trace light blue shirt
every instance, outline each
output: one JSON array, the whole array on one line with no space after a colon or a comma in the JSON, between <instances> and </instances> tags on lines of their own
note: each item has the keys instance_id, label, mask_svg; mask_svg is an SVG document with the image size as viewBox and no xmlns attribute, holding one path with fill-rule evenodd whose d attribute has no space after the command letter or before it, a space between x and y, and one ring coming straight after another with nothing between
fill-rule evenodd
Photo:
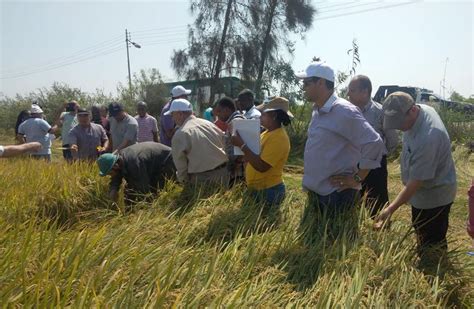
<instances>
[{"instance_id":1,"label":"light blue shirt","mask_svg":"<svg viewBox=\"0 0 474 309\"><path fill-rule=\"evenodd\" d=\"M405 185L411 180L418 180L422 181L422 185L416 192L409 202L414 207L420 209L429 209L447 205L453 202L455 197L457 188L455 167L451 151L451 144L449 136L443 123L436 111L428 105L420 104L420 111L417 119L412 128L403 134L403 146L401 158L401 173L402 181Z\"/></svg>"},{"instance_id":2,"label":"light blue shirt","mask_svg":"<svg viewBox=\"0 0 474 309\"><path fill-rule=\"evenodd\" d=\"M330 184L330 177L336 175L354 175L359 169L372 169L380 167L381 160L386 151L385 146L381 138L363 116L359 108L333 94L321 108L314 107L312 118L308 130L308 136L305 147L304 158L304 165L303 188L324 196L330 194L338 189ZM353 189L360 189L359 185Z\"/></svg>"},{"instance_id":3,"label":"light blue shirt","mask_svg":"<svg viewBox=\"0 0 474 309\"><path fill-rule=\"evenodd\" d=\"M42 149L37 152L31 154L38 155L46 155L51 154L51 142L50 135L48 132L52 127L44 120L40 118L29 118L20 125L18 129L18 133L24 136L27 143L32 142L38 142L42 145Z\"/></svg>"}]
</instances>

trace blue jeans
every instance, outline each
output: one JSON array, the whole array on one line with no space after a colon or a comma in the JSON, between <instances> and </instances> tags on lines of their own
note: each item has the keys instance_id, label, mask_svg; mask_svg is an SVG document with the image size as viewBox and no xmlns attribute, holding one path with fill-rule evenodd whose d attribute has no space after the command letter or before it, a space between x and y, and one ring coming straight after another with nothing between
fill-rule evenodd
<instances>
[{"instance_id":1,"label":"blue jeans","mask_svg":"<svg viewBox=\"0 0 474 309\"><path fill-rule=\"evenodd\" d=\"M286 194L286 191L284 183L281 183L277 185L266 189L255 191L251 191L252 198L254 198L256 202L265 204L265 206L280 206L284 199Z\"/></svg>"}]
</instances>

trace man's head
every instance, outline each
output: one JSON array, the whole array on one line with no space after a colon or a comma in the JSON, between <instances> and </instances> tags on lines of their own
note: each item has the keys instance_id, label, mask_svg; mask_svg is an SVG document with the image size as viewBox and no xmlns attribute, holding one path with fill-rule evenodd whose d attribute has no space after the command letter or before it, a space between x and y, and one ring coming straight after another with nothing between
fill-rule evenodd
<instances>
[{"instance_id":1,"label":"man's head","mask_svg":"<svg viewBox=\"0 0 474 309\"><path fill-rule=\"evenodd\" d=\"M243 89L238 95L237 101L238 109L242 111L247 111L255 105L254 102L255 95L254 94L250 89Z\"/></svg>"},{"instance_id":2,"label":"man's head","mask_svg":"<svg viewBox=\"0 0 474 309\"><path fill-rule=\"evenodd\" d=\"M171 91L171 93L172 99L176 99L180 98L187 99L188 95L190 95L192 91L188 89L185 89L183 86L179 85L177 86L175 86Z\"/></svg>"},{"instance_id":3,"label":"man's head","mask_svg":"<svg viewBox=\"0 0 474 309\"><path fill-rule=\"evenodd\" d=\"M171 115L174 122L179 126L181 126L188 117L192 115L193 111L193 109L192 105L188 100L184 99L177 99L172 101L170 108L164 115Z\"/></svg>"},{"instance_id":4,"label":"man's head","mask_svg":"<svg viewBox=\"0 0 474 309\"><path fill-rule=\"evenodd\" d=\"M145 117L147 113L147 106L146 102L142 101L141 101L137 103L137 112L140 117Z\"/></svg>"},{"instance_id":5,"label":"man's head","mask_svg":"<svg viewBox=\"0 0 474 309\"><path fill-rule=\"evenodd\" d=\"M100 106L100 113L101 117L107 118L108 114L108 107L104 105L102 106Z\"/></svg>"},{"instance_id":6,"label":"man's head","mask_svg":"<svg viewBox=\"0 0 474 309\"><path fill-rule=\"evenodd\" d=\"M226 97L222 97L224 98L219 99L215 105L215 114L218 115L218 118L223 121L228 121L229 117L236 111L236 107L234 102L232 98Z\"/></svg>"},{"instance_id":7,"label":"man's head","mask_svg":"<svg viewBox=\"0 0 474 309\"><path fill-rule=\"evenodd\" d=\"M358 75L353 78L349 84L348 89L348 93L349 101L353 104L361 108L367 104L371 100L372 85L370 80L367 76L363 75Z\"/></svg>"},{"instance_id":8,"label":"man's head","mask_svg":"<svg viewBox=\"0 0 474 309\"><path fill-rule=\"evenodd\" d=\"M102 154L97 160L97 162L99 169L99 174L100 176L113 175L119 171L121 167L119 161L119 156L115 154L109 153L104 153L106 154Z\"/></svg>"},{"instance_id":9,"label":"man's head","mask_svg":"<svg viewBox=\"0 0 474 309\"><path fill-rule=\"evenodd\" d=\"M109 105L109 114L110 116L115 118L118 121L122 121L125 117L126 113L125 113L123 105L117 102L114 102Z\"/></svg>"},{"instance_id":10,"label":"man's head","mask_svg":"<svg viewBox=\"0 0 474 309\"><path fill-rule=\"evenodd\" d=\"M387 97L383 103L384 118L383 125L384 129L395 129L403 131L407 131L412 128L418 116L419 110L414 101L412 97L408 93L398 91L391 94Z\"/></svg>"},{"instance_id":11,"label":"man's head","mask_svg":"<svg viewBox=\"0 0 474 309\"><path fill-rule=\"evenodd\" d=\"M43 116L43 111L39 105L33 104L32 105L30 110L31 118L42 118Z\"/></svg>"},{"instance_id":12,"label":"man's head","mask_svg":"<svg viewBox=\"0 0 474 309\"><path fill-rule=\"evenodd\" d=\"M91 122L91 117L89 111L85 109L79 108L77 112L77 117L79 125L83 127L89 127Z\"/></svg>"},{"instance_id":13,"label":"man's head","mask_svg":"<svg viewBox=\"0 0 474 309\"><path fill-rule=\"evenodd\" d=\"M79 108L79 105L77 101L72 100L67 103L66 102L65 110L66 112L75 113L76 113Z\"/></svg>"},{"instance_id":14,"label":"man's head","mask_svg":"<svg viewBox=\"0 0 474 309\"><path fill-rule=\"evenodd\" d=\"M305 95L307 99L313 102L319 101L327 97L334 92L334 83L335 77L334 70L328 65L324 62L317 61L312 63L303 71L299 72L295 74L296 77L303 80L303 88Z\"/></svg>"}]
</instances>

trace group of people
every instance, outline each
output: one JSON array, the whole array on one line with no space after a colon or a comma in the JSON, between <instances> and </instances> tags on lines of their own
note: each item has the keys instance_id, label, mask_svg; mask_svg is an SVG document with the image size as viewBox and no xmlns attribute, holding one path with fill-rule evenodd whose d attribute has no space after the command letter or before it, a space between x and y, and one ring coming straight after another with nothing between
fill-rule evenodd
<instances>
[{"instance_id":1,"label":"group of people","mask_svg":"<svg viewBox=\"0 0 474 309\"><path fill-rule=\"evenodd\" d=\"M80 108L76 102L70 102L57 125L51 126L43 119L41 107L32 105L30 118L19 125L18 134L23 142L39 141L42 147L34 146L23 151L30 151L33 156L49 159L51 140L48 136L61 128L65 159L77 159L97 160L101 176L111 175L109 196L116 201L121 184L126 181L125 194L127 201L133 201L148 193L154 193L163 188L165 180L176 178L180 183L230 187L237 182L245 182L252 197L267 207L278 208L285 198L286 191L282 176L290 150L290 140L284 127L290 124L293 117L286 98L274 97L255 107L253 92L247 89L240 92L237 98L221 97L212 108L213 121L195 117L192 104L187 99L192 91L176 85L171 92L172 98L163 108L159 122L147 112L146 102L137 103L137 117L130 116L119 103L109 104L107 117L103 114L93 122L90 112ZM377 228L383 227L398 208L406 203L411 205L412 219L420 250L435 245L445 249L450 210L456 194L456 175L449 136L437 112L430 106L416 104L409 94L398 92L390 94L382 104L371 100L372 88L370 78L362 75L354 76L348 87L348 101L336 95L334 70L325 62L314 61L294 77L302 80L302 88L308 101L313 103L312 114L308 129L304 153L304 172L302 186L308 195L307 207L334 219L353 208L363 197ZM387 155L396 150L400 140L398 130L403 132L400 163L403 188L393 200L389 201L387 185ZM256 153L249 148L232 124L240 119L261 119L260 152ZM241 148L243 155L234 154L235 147ZM101 114L98 107L94 114Z\"/></svg>"}]
</instances>

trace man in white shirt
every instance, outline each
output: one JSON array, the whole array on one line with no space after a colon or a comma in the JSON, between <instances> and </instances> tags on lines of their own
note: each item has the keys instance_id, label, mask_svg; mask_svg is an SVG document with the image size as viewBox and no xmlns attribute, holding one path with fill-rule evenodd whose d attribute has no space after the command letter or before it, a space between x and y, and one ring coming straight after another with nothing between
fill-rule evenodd
<instances>
[{"instance_id":1,"label":"man in white shirt","mask_svg":"<svg viewBox=\"0 0 474 309\"><path fill-rule=\"evenodd\" d=\"M243 89L238 95L237 104L238 109L241 111L245 118L250 119L259 119L261 115L261 112L256 109L254 99L254 94L251 90L247 89Z\"/></svg>"}]
</instances>

